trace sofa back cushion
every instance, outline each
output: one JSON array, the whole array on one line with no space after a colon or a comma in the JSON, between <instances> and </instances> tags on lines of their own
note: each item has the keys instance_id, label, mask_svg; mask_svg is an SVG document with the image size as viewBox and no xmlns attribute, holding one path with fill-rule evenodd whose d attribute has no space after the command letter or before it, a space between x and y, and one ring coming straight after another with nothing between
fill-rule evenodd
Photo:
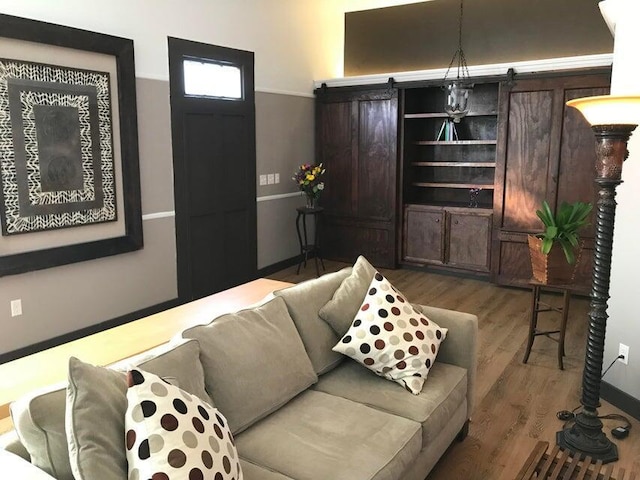
<instances>
[{"instance_id":1,"label":"sofa back cushion","mask_svg":"<svg viewBox=\"0 0 640 480\"><path fill-rule=\"evenodd\" d=\"M376 270L367 260L364 256L359 256L354 265L349 275L345 277L339 286L335 291L331 299L319 309L319 316L330 325L338 337L341 337L348 331L358 312L366 295Z\"/></svg>"},{"instance_id":2,"label":"sofa back cushion","mask_svg":"<svg viewBox=\"0 0 640 480\"><path fill-rule=\"evenodd\" d=\"M215 398L216 406L226 417L232 432L236 434L280 407L317 381L317 376L284 302L281 298L275 298L262 305L216 318L209 324L190 328L181 333L184 337L197 339L201 346L201 357L207 391Z\"/></svg>"},{"instance_id":3,"label":"sofa back cushion","mask_svg":"<svg viewBox=\"0 0 640 480\"><path fill-rule=\"evenodd\" d=\"M283 298L286 304L290 315L294 322L317 374L321 375L331 370L340 364L344 357L338 353L331 351L333 347L339 339L333 329L319 315L320 309L332 299L336 290L351 273L351 268L349 267L336 272L327 274L315 279L309 280L274 292L275 296Z\"/></svg>"},{"instance_id":4,"label":"sofa back cushion","mask_svg":"<svg viewBox=\"0 0 640 480\"><path fill-rule=\"evenodd\" d=\"M22 443L29 453L32 463L59 480L74 480L71 467L65 422L67 383L65 382L32 392L11 404L11 414L16 431ZM162 376L170 377L175 384L206 401L212 401L204 389L204 378L199 358L199 346L197 342L180 340L155 348L150 351L114 365L120 369L132 364L142 366L146 370ZM113 418L100 418L86 427L95 430L104 422L121 421L124 436L124 416L126 405L126 384L121 390L123 402L122 412L118 410L116 416L121 416L120 421ZM97 391L106 385L94 384ZM112 378L120 378L124 381L124 374ZM77 424L80 428L86 424ZM123 449L123 460L126 462Z\"/></svg>"}]
</instances>

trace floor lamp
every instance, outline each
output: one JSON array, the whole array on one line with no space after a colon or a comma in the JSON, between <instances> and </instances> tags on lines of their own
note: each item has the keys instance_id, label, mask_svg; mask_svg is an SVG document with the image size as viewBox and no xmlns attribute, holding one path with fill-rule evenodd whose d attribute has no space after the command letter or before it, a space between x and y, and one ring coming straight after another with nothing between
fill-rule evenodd
<instances>
[{"instance_id":1,"label":"floor lamp","mask_svg":"<svg viewBox=\"0 0 640 480\"><path fill-rule=\"evenodd\" d=\"M567 105L578 109L591 125L596 137L596 182L598 190L595 243L588 335L582 384L581 411L575 416L575 422L557 433L557 444L562 448L582 457L590 456L594 460L600 460L604 463L618 460L617 446L610 441L602 430L603 425L598 414L604 346L607 318L607 302L609 298L609 288L616 203L615 198L616 188L621 182L622 165L628 155L627 142L632 132L640 121L640 96L627 97L619 96L597 96L570 100Z\"/></svg>"}]
</instances>

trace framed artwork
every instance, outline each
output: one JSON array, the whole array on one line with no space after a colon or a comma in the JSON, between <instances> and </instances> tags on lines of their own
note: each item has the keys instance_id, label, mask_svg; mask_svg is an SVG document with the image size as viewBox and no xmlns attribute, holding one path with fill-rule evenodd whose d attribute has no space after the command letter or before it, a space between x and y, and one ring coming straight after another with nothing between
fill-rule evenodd
<instances>
[{"instance_id":1,"label":"framed artwork","mask_svg":"<svg viewBox=\"0 0 640 480\"><path fill-rule=\"evenodd\" d=\"M19 273L137 250L143 246L139 175L134 59L132 40L6 15L0 15L0 276Z\"/></svg>"}]
</instances>

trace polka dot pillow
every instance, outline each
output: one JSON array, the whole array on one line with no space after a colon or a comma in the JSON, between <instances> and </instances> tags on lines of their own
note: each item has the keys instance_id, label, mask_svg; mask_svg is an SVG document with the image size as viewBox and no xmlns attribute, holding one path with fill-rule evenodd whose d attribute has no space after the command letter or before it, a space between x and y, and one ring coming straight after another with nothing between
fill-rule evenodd
<instances>
[{"instance_id":1,"label":"polka dot pillow","mask_svg":"<svg viewBox=\"0 0 640 480\"><path fill-rule=\"evenodd\" d=\"M414 308L398 290L384 277L377 271L369 286L368 292L351 326L347 332L333 349L354 359L382 377L398 383L414 394L420 393L429 371L435 360L440 345L447 333L447 329L440 327Z\"/></svg>"},{"instance_id":2,"label":"polka dot pillow","mask_svg":"<svg viewBox=\"0 0 640 480\"><path fill-rule=\"evenodd\" d=\"M135 369L128 373L127 409L125 417L125 440L128 465L128 480L204 480L242 480L243 477L233 437L227 426L226 420L216 409L194 396L150 373Z\"/></svg>"}]
</instances>

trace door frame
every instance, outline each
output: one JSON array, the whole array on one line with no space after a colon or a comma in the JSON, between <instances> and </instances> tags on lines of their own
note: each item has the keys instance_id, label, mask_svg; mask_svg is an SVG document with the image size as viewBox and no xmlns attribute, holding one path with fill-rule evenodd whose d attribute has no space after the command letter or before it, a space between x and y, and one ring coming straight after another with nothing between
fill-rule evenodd
<instances>
[{"instance_id":1,"label":"door frame","mask_svg":"<svg viewBox=\"0 0 640 480\"><path fill-rule=\"evenodd\" d=\"M252 240L249 254L255 261L251 280L257 277L257 207L255 200L257 193L256 188L255 93L254 64L254 53L247 51L171 37L168 37L172 149L173 163L177 276L178 298L181 304L193 300L193 290L190 261L189 202L187 190L188 174L186 161L184 157L184 138L183 109L174 96L181 95L181 101L184 97L184 81L182 61L185 57L216 59L242 65L243 91L243 100L218 99L210 98L210 102L219 102L218 106L230 105L230 102L246 101L251 105L253 120L247 127L247 140L250 144L245 146L252 154L253 160L248 167L247 183L248 194L254 201L249 213L252 227Z\"/></svg>"}]
</instances>

